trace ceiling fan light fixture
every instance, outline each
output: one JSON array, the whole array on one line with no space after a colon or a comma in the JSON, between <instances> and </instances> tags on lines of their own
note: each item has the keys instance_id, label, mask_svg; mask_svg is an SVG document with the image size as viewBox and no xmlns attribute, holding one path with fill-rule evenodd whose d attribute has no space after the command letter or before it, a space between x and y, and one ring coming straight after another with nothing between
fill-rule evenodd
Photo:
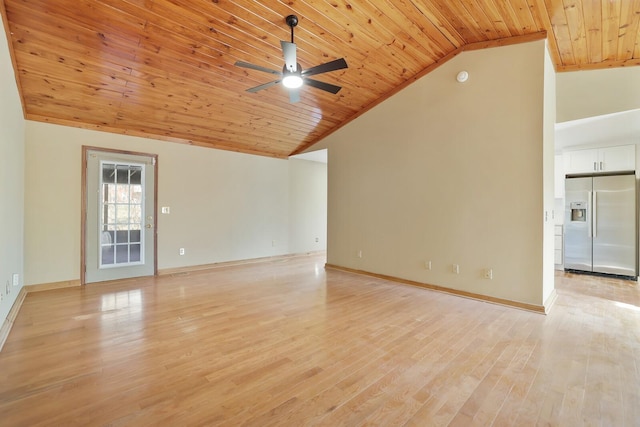
<instances>
[{"instance_id":1,"label":"ceiling fan light fixture","mask_svg":"<svg viewBox=\"0 0 640 427\"><path fill-rule=\"evenodd\" d=\"M301 76L297 74L288 74L290 75L286 75L282 80L282 83L286 88L293 89L301 87L303 83L303 80Z\"/></svg>"}]
</instances>

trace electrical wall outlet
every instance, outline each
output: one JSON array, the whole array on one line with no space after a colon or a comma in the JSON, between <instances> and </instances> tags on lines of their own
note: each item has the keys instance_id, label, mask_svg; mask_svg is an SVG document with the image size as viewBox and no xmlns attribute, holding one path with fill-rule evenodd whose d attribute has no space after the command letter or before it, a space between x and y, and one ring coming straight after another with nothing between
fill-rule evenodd
<instances>
[{"instance_id":1,"label":"electrical wall outlet","mask_svg":"<svg viewBox=\"0 0 640 427\"><path fill-rule=\"evenodd\" d=\"M179 255L185 255L185 250L184 248L180 248L179 251Z\"/></svg>"},{"instance_id":2,"label":"electrical wall outlet","mask_svg":"<svg viewBox=\"0 0 640 427\"><path fill-rule=\"evenodd\" d=\"M432 263L429 259L428 261L425 261L425 268L428 270L432 270Z\"/></svg>"},{"instance_id":3,"label":"electrical wall outlet","mask_svg":"<svg viewBox=\"0 0 640 427\"><path fill-rule=\"evenodd\" d=\"M357 256L359 257L357 258L362 258L362 250L358 250Z\"/></svg>"},{"instance_id":4,"label":"electrical wall outlet","mask_svg":"<svg viewBox=\"0 0 640 427\"><path fill-rule=\"evenodd\" d=\"M19 286L19 275L18 273L14 273L12 276L12 280L13 286Z\"/></svg>"},{"instance_id":5,"label":"electrical wall outlet","mask_svg":"<svg viewBox=\"0 0 640 427\"><path fill-rule=\"evenodd\" d=\"M452 272L456 274L459 274L460 270L460 268L458 264L453 264L452 267Z\"/></svg>"},{"instance_id":6,"label":"electrical wall outlet","mask_svg":"<svg viewBox=\"0 0 640 427\"><path fill-rule=\"evenodd\" d=\"M161 213L164 214L170 214L170 207L161 207Z\"/></svg>"},{"instance_id":7,"label":"electrical wall outlet","mask_svg":"<svg viewBox=\"0 0 640 427\"><path fill-rule=\"evenodd\" d=\"M493 278L493 274L492 269L489 268L484 270L484 278L487 279L491 279Z\"/></svg>"}]
</instances>

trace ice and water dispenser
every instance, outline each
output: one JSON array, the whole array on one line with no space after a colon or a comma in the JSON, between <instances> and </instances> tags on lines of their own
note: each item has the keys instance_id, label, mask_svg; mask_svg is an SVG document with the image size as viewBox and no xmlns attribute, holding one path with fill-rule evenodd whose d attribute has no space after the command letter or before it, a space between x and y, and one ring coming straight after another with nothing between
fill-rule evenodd
<instances>
[{"instance_id":1,"label":"ice and water dispenser","mask_svg":"<svg viewBox=\"0 0 640 427\"><path fill-rule=\"evenodd\" d=\"M574 222L578 221L579 222L586 222L587 204L586 202L571 202L570 207L571 221Z\"/></svg>"}]
</instances>

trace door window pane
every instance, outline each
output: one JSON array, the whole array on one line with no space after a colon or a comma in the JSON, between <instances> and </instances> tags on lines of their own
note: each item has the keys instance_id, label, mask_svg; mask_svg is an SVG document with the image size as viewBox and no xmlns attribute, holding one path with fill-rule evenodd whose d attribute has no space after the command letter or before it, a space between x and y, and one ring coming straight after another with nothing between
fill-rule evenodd
<instances>
[{"instance_id":1,"label":"door window pane","mask_svg":"<svg viewBox=\"0 0 640 427\"><path fill-rule=\"evenodd\" d=\"M116 182L120 184L129 184L129 170L131 166L122 164L123 165L120 164L116 166Z\"/></svg>"},{"instance_id":2,"label":"door window pane","mask_svg":"<svg viewBox=\"0 0 640 427\"><path fill-rule=\"evenodd\" d=\"M127 263L129 262L128 253L128 245L116 245L116 264L122 264Z\"/></svg>"},{"instance_id":3,"label":"door window pane","mask_svg":"<svg viewBox=\"0 0 640 427\"><path fill-rule=\"evenodd\" d=\"M142 221L142 206L140 205L131 205L129 214L130 216L130 223L141 223Z\"/></svg>"},{"instance_id":4,"label":"door window pane","mask_svg":"<svg viewBox=\"0 0 640 427\"><path fill-rule=\"evenodd\" d=\"M104 201L111 203L115 202L116 198L115 185L103 184Z\"/></svg>"},{"instance_id":5,"label":"door window pane","mask_svg":"<svg viewBox=\"0 0 640 427\"><path fill-rule=\"evenodd\" d=\"M119 224L129 224L130 222L130 218L129 214L130 210L128 204L117 204L116 207L116 223Z\"/></svg>"},{"instance_id":6,"label":"door window pane","mask_svg":"<svg viewBox=\"0 0 640 427\"><path fill-rule=\"evenodd\" d=\"M118 230L116 233L116 243L120 244L123 243L128 243L129 241L129 236L128 238L129 232L126 230Z\"/></svg>"},{"instance_id":7,"label":"door window pane","mask_svg":"<svg viewBox=\"0 0 640 427\"><path fill-rule=\"evenodd\" d=\"M102 265L113 265L115 260L114 255L114 246L112 245L103 245L101 248L101 255Z\"/></svg>"},{"instance_id":8,"label":"door window pane","mask_svg":"<svg viewBox=\"0 0 640 427\"><path fill-rule=\"evenodd\" d=\"M141 250L141 245L139 244L131 244L130 247L130 261L133 262L139 262L141 258L141 253L140 248Z\"/></svg>"},{"instance_id":9,"label":"door window pane","mask_svg":"<svg viewBox=\"0 0 640 427\"><path fill-rule=\"evenodd\" d=\"M138 185L139 187L142 183L142 167L138 166L132 166L129 170L130 179L129 183L133 186Z\"/></svg>"},{"instance_id":10,"label":"door window pane","mask_svg":"<svg viewBox=\"0 0 640 427\"><path fill-rule=\"evenodd\" d=\"M102 167L102 182L105 183L115 183L115 165L113 164L109 164L105 163Z\"/></svg>"},{"instance_id":11,"label":"door window pane","mask_svg":"<svg viewBox=\"0 0 640 427\"><path fill-rule=\"evenodd\" d=\"M129 192L130 190L128 185L123 185L119 184L115 186L116 197L116 201L119 203L128 203L129 201Z\"/></svg>"},{"instance_id":12,"label":"door window pane","mask_svg":"<svg viewBox=\"0 0 640 427\"><path fill-rule=\"evenodd\" d=\"M130 186L131 190L130 199L132 203L141 203L142 201L142 186L140 185L132 185Z\"/></svg>"}]
</instances>

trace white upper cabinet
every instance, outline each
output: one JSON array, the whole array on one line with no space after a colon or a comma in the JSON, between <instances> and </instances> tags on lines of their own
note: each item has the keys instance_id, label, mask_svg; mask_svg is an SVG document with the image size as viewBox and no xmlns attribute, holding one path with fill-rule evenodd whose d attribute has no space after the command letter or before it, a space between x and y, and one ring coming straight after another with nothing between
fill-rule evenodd
<instances>
[{"instance_id":1,"label":"white upper cabinet","mask_svg":"<svg viewBox=\"0 0 640 427\"><path fill-rule=\"evenodd\" d=\"M564 155L564 174L597 172L596 168L598 157L597 149L589 149L585 150L580 150L565 152Z\"/></svg>"},{"instance_id":2,"label":"white upper cabinet","mask_svg":"<svg viewBox=\"0 0 640 427\"><path fill-rule=\"evenodd\" d=\"M598 149L598 163L599 171L603 172L618 171L635 171L636 161L635 145L629 145L625 146L620 146Z\"/></svg>"},{"instance_id":3,"label":"white upper cabinet","mask_svg":"<svg viewBox=\"0 0 640 427\"><path fill-rule=\"evenodd\" d=\"M608 172L631 171L635 171L635 145L627 145L623 146L618 146L602 148L570 151L564 153L564 174L593 173Z\"/></svg>"}]
</instances>

